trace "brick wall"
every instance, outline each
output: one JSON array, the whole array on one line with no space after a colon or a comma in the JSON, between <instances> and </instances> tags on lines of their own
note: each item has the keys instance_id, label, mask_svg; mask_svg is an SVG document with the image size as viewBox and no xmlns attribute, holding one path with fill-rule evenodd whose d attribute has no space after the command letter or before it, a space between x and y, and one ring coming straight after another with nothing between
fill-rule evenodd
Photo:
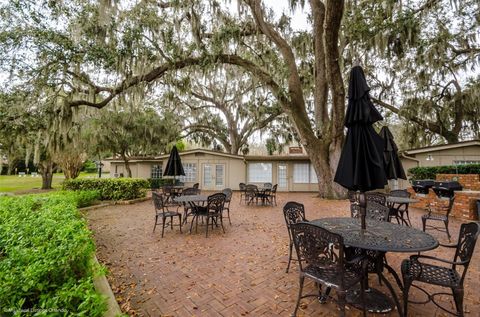
<instances>
[{"instance_id":1,"label":"brick wall","mask_svg":"<svg viewBox=\"0 0 480 317\"><path fill-rule=\"evenodd\" d=\"M455 199L451 215L456 218L464 220L478 220L477 212L476 201L480 199L480 191L456 191L455 194ZM415 193L411 187L407 190L412 193L412 197L420 201L414 204L409 205L416 208L425 209L426 205L429 204L436 208L439 203L445 206L448 206L448 200L443 200L437 199L435 193L430 189L429 194L424 197L415 194Z\"/></svg>"},{"instance_id":2,"label":"brick wall","mask_svg":"<svg viewBox=\"0 0 480 317\"><path fill-rule=\"evenodd\" d=\"M480 174L437 174L436 176L436 180L439 181L450 181L455 177L456 177L458 182L462 185L464 190L467 190L480 191Z\"/></svg>"}]
</instances>

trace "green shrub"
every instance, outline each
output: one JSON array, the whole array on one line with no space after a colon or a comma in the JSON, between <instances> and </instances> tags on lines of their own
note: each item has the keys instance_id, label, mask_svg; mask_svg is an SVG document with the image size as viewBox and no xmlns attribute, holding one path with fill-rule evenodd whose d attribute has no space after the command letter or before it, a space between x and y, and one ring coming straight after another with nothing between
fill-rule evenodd
<instances>
[{"instance_id":1,"label":"green shrub","mask_svg":"<svg viewBox=\"0 0 480 317\"><path fill-rule=\"evenodd\" d=\"M68 196L75 201L77 208L81 208L93 205L95 201L100 200L100 193L96 190L81 190L79 191L57 191L46 194L43 195L48 197L55 196L59 196L63 197Z\"/></svg>"},{"instance_id":2,"label":"green shrub","mask_svg":"<svg viewBox=\"0 0 480 317\"><path fill-rule=\"evenodd\" d=\"M93 240L84 220L79 216L76 206L77 202L72 194L61 195L57 193L50 195L34 195L14 197L0 197L0 310L4 312L9 311L18 316L102 316L106 308L104 298L95 291L92 280L94 274L98 274L99 268L94 266L92 260L95 250Z\"/></svg>"},{"instance_id":3,"label":"green shrub","mask_svg":"<svg viewBox=\"0 0 480 317\"><path fill-rule=\"evenodd\" d=\"M87 160L83 165L81 170L88 173L94 173L98 171L98 170L95 163L93 161L89 160Z\"/></svg>"},{"instance_id":4,"label":"green shrub","mask_svg":"<svg viewBox=\"0 0 480 317\"><path fill-rule=\"evenodd\" d=\"M150 188L153 189L157 189L165 185L172 185L174 184L174 180L169 178L170 179L159 179L149 178L148 181L150 184ZM178 180L177 181L178 183Z\"/></svg>"},{"instance_id":5,"label":"green shrub","mask_svg":"<svg viewBox=\"0 0 480 317\"><path fill-rule=\"evenodd\" d=\"M435 179L437 174L480 174L480 164L467 164L465 165L456 165L458 166L452 165L443 166L423 167L418 167L411 168L407 171L412 174L412 180L427 179Z\"/></svg>"},{"instance_id":6,"label":"green shrub","mask_svg":"<svg viewBox=\"0 0 480 317\"><path fill-rule=\"evenodd\" d=\"M121 178L99 178L97 179L76 179L64 181L62 188L65 190L71 190L75 191L84 190L93 190L98 191L101 200L129 200L144 197L146 196L146 189L150 187L149 182L145 179Z\"/></svg>"}]
</instances>

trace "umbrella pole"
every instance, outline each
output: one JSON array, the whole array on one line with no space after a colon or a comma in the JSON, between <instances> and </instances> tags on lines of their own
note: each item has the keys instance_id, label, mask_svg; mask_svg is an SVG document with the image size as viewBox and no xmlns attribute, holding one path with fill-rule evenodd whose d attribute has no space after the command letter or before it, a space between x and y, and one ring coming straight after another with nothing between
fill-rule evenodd
<instances>
[{"instance_id":1,"label":"umbrella pole","mask_svg":"<svg viewBox=\"0 0 480 317\"><path fill-rule=\"evenodd\" d=\"M361 229L364 230L366 229L366 199L365 192L361 191L357 191L356 195L356 199L359 206L360 211L361 225Z\"/></svg>"}]
</instances>

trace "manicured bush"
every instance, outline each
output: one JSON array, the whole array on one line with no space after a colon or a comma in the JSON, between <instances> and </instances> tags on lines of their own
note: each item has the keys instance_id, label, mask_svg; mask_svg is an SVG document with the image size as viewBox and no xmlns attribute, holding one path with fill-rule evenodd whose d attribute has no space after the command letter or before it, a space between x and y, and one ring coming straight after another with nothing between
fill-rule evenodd
<instances>
[{"instance_id":1,"label":"manicured bush","mask_svg":"<svg viewBox=\"0 0 480 317\"><path fill-rule=\"evenodd\" d=\"M150 188L153 189L157 189L165 185L172 185L174 184L174 180L170 178L166 179L159 179L149 178L148 180L150 184Z\"/></svg>"},{"instance_id":2,"label":"manicured bush","mask_svg":"<svg viewBox=\"0 0 480 317\"><path fill-rule=\"evenodd\" d=\"M0 308L2 312L17 316L102 316L106 308L105 299L94 290L93 276L100 273L100 268L94 266L92 259L95 251L93 240L84 220L80 217L76 207L77 203L72 193L64 195L56 193L51 195L35 195L11 197L0 197Z\"/></svg>"},{"instance_id":3,"label":"manicured bush","mask_svg":"<svg viewBox=\"0 0 480 317\"><path fill-rule=\"evenodd\" d=\"M75 191L82 190L93 190L98 191L101 200L129 200L144 197L146 196L146 191L150 186L149 182L145 179L123 178L99 178L97 179L76 179L64 181L62 189L67 190L71 190Z\"/></svg>"},{"instance_id":4,"label":"manicured bush","mask_svg":"<svg viewBox=\"0 0 480 317\"><path fill-rule=\"evenodd\" d=\"M98 171L98 169L96 165L93 161L89 160L86 160L82 167L82 171L89 173L94 173Z\"/></svg>"},{"instance_id":5,"label":"manicured bush","mask_svg":"<svg viewBox=\"0 0 480 317\"><path fill-rule=\"evenodd\" d=\"M423 179L435 179L436 174L480 174L480 164L467 164L465 165L452 165L444 166L422 167L417 167L411 168L407 171L412 174L412 179L416 180Z\"/></svg>"},{"instance_id":6,"label":"manicured bush","mask_svg":"<svg viewBox=\"0 0 480 317\"><path fill-rule=\"evenodd\" d=\"M76 205L77 208L81 208L93 205L95 201L100 200L100 193L96 190L81 190L79 191L57 191L47 194L45 194L49 197L58 195L59 196L63 196L61 197L68 196L75 201Z\"/></svg>"}]
</instances>

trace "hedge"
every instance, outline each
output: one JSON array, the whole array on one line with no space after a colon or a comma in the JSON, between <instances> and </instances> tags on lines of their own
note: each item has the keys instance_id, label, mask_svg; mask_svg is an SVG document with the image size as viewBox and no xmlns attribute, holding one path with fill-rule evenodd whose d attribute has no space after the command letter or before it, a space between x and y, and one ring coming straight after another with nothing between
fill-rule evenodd
<instances>
[{"instance_id":1,"label":"hedge","mask_svg":"<svg viewBox=\"0 0 480 317\"><path fill-rule=\"evenodd\" d=\"M76 191L81 190L93 190L98 191L101 200L130 200L147 196L146 195L146 191L150 186L149 182L145 179L123 178L99 178L95 179L76 179L64 181L62 187L65 190L72 190Z\"/></svg>"},{"instance_id":2,"label":"hedge","mask_svg":"<svg viewBox=\"0 0 480 317\"><path fill-rule=\"evenodd\" d=\"M93 283L93 276L100 273L100 267L94 265L92 260L95 250L94 243L85 221L80 217L76 207L78 202L73 193L62 195L56 193L51 195L34 195L15 197L0 197L0 310L8 315L27 316L102 316L107 307L103 296L95 291Z\"/></svg>"},{"instance_id":3,"label":"hedge","mask_svg":"<svg viewBox=\"0 0 480 317\"><path fill-rule=\"evenodd\" d=\"M452 165L444 166L422 167L417 167L411 168L407 171L412 174L412 180L427 179L435 179L437 174L480 174L480 164L467 164L465 165Z\"/></svg>"},{"instance_id":4,"label":"hedge","mask_svg":"<svg viewBox=\"0 0 480 317\"><path fill-rule=\"evenodd\" d=\"M150 184L150 188L153 189L157 189L165 185L173 185L174 183L174 179L172 178L165 179L161 178L149 178L148 181ZM176 183L179 183L179 180L176 180Z\"/></svg>"}]
</instances>

